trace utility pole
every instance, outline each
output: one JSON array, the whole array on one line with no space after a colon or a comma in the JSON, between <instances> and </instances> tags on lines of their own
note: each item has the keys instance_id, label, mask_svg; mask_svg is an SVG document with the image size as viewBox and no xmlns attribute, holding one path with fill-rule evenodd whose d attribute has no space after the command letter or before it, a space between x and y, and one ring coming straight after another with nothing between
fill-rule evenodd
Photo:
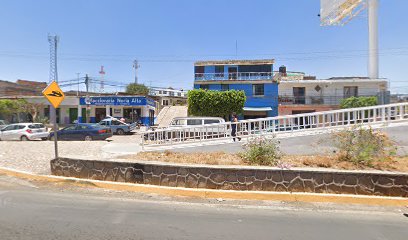
<instances>
[{"instance_id":1,"label":"utility pole","mask_svg":"<svg viewBox=\"0 0 408 240\"><path fill-rule=\"evenodd\" d=\"M82 117L82 110L80 102L80 98L79 93L80 89L79 85L80 87L80 73L76 73L77 75L77 96L78 100L77 111L77 123L81 123Z\"/></svg>"},{"instance_id":2,"label":"utility pole","mask_svg":"<svg viewBox=\"0 0 408 240\"><path fill-rule=\"evenodd\" d=\"M369 74L368 74L370 79L375 79L379 78L379 69L378 46L378 4L379 4L378 0L368 0L368 19L369 41L369 57L368 70Z\"/></svg>"},{"instance_id":3,"label":"utility pole","mask_svg":"<svg viewBox=\"0 0 408 240\"><path fill-rule=\"evenodd\" d=\"M90 121L90 106L89 89L89 78L87 73L85 77L86 93L85 102L87 106L86 109L86 123L89 123Z\"/></svg>"},{"instance_id":4,"label":"utility pole","mask_svg":"<svg viewBox=\"0 0 408 240\"><path fill-rule=\"evenodd\" d=\"M57 61L57 48L59 40L59 37L56 35L48 35L48 40L50 47L50 64L49 83L50 83L54 81L58 83ZM58 130L56 118L56 109L50 103L50 124L52 121L53 125L54 137L55 159L58 159L58 146L57 144L58 138L57 134Z\"/></svg>"},{"instance_id":5,"label":"utility pole","mask_svg":"<svg viewBox=\"0 0 408 240\"><path fill-rule=\"evenodd\" d=\"M140 67L140 65L139 65L137 60L134 60L133 63L133 67L135 70L135 84L139 83L138 82L137 73L137 71Z\"/></svg>"}]
</instances>

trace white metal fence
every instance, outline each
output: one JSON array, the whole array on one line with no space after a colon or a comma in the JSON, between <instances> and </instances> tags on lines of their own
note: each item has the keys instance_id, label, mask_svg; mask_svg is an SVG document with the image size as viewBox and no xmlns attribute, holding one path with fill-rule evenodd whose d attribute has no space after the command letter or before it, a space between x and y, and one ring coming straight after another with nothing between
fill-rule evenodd
<instances>
[{"instance_id":1,"label":"white metal fence","mask_svg":"<svg viewBox=\"0 0 408 240\"><path fill-rule=\"evenodd\" d=\"M232 129L236 129L236 136L243 138L258 135L281 133L286 133L296 131L303 131L326 128L332 128L357 124L368 124L395 121L408 120L408 103L399 103L397 104L381 105L377 106L358 108L336 110L330 111L291 115L245 120L234 123L229 122L223 123L194 126L181 127L175 128L159 129L152 131L146 131L141 134L143 146L167 145L198 142L215 140L232 138Z\"/></svg>"}]
</instances>

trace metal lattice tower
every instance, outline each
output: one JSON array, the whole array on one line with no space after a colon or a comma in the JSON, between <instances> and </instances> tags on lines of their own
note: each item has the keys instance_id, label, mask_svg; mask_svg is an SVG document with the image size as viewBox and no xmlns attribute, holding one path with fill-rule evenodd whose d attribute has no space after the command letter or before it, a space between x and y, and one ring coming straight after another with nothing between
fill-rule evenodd
<instances>
[{"instance_id":1,"label":"metal lattice tower","mask_svg":"<svg viewBox=\"0 0 408 240\"><path fill-rule=\"evenodd\" d=\"M57 62L57 47L59 40L59 36L55 35L50 35L49 34L48 39L50 46L50 65L49 82L55 81L58 82Z\"/></svg>"},{"instance_id":2,"label":"metal lattice tower","mask_svg":"<svg viewBox=\"0 0 408 240\"><path fill-rule=\"evenodd\" d=\"M104 86L104 74L105 76L104 66L101 66L101 68L99 72L101 80L100 78L100 92L103 93L105 91Z\"/></svg>"},{"instance_id":3,"label":"metal lattice tower","mask_svg":"<svg viewBox=\"0 0 408 240\"><path fill-rule=\"evenodd\" d=\"M134 70L135 68L135 81L136 85L138 82L137 71L140 67L140 65L139 65L137 60L134 60L133 65Z\"/></svg>"}]
</instances>

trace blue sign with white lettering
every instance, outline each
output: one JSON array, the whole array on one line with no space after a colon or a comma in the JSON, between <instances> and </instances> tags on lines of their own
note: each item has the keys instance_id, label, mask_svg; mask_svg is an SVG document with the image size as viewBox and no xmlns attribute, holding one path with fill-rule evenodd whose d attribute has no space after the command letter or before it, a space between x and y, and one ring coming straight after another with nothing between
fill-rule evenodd
<instances>
[{"instance_id":1,"label":"blue sign with white lettering","mask_svg":"<svg viewBox=\"0 0 408 240\"><path fill-rule=\"evenodd\" d=\"M154 107L155 107L155 103L152 99L144 97L90 97L86 98L82 97L81 99L80 97L80 105L89 105L102 106L106 105L117 106L141 106L148 105Z\"/></svg>"}]
</instances>

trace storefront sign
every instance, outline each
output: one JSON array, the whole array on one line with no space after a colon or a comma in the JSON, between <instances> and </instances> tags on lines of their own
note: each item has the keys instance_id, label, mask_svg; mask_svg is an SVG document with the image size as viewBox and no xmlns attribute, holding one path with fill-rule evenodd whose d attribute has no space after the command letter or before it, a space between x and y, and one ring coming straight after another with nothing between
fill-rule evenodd
<instances>
[{"instance_id":1,"label":"storefront sign","mask_svg":"<svg viewBox=\"0 0 408 240\"><path fill-rule=\"evenodd\" d=\"M85 98L80 98L80 105L89 105L102 106L106 105L117 106L142 106L147 105L155 107L155 103L152 99L144 97L88 97L87 99Z\"/></svg>"}]
</instances>

